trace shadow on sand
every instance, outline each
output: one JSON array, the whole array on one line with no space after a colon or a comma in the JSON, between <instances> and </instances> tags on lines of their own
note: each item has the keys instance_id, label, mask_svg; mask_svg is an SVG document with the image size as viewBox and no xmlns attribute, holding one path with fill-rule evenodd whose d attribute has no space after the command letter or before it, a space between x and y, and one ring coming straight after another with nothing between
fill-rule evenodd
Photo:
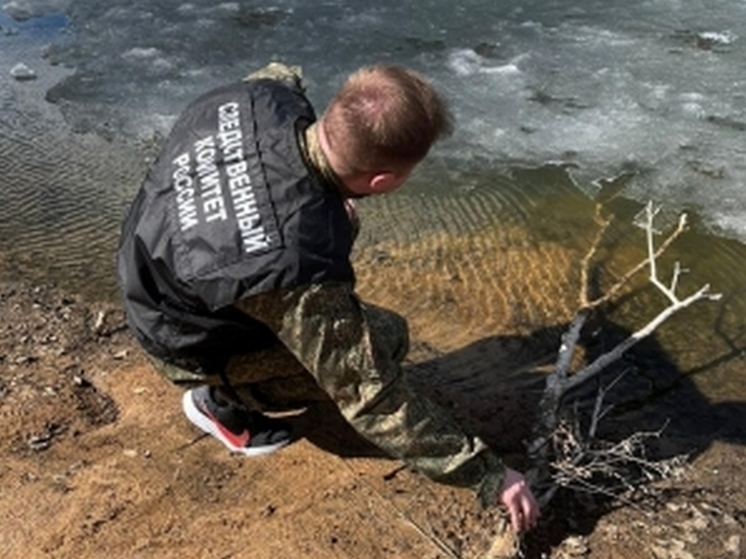
<instances>
[{"instance_id":1,"label":"shadow on sand","mask_svg":"<svg viewBox=\"0 0 746 559\"><path fill-rule=\"evenodd\" d=\"M415 389L449 410L467 431L477 434L518 470L526 469L524 441L529 437L537 405L544 387L546 375L552 368L561 336L567 324L535 331L529 336L498 336L485 338L445 355L424 344L413 343L405 370L410 383ZM707 449L715 440L746 445L746 401L710 403L691 378L742 358L746 346L731 345L731 351L717 357L703 355L700 365L688 371L680 371L652 335L641 342L597 377L566 397L577 401L580 410L592 408L599 385L607 385L625 370L623 378L604 400L615 408L602 422L598 437L611 441L619 440L635 432L664 430L660 438L651 439L647 458L662 459L685 453L693 457ZM574 494L560 492L551 503L535 538L529 538L526 557L540 557L561 541L569 532L590 534L599 519L616 504L608 498L584 496L581 503ZM356 435L332 405L321 405L296 418L298 432L320 447L343 456L385 457L380 451ZM588 362L617 344L632 333L611 322L598 319L585 330L595 333L580 340Z\"/></svg>"}]
</instances>

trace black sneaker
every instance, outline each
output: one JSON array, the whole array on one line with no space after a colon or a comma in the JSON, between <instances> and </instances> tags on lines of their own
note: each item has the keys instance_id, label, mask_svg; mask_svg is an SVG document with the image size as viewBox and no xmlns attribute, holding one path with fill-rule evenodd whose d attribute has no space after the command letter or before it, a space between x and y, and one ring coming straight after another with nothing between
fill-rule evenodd
<instances>
[{"instance_id":1,"label":"black sneaker","mask_svg":"<svg viewBox=\"0 0 746 559\"><path fill-rule=\"evenodd\" d=\"M289 426L281 421L267 417L258 412L248 410L228 402L221 402L213 393L214 387L203 386L185 392L182 401L183 410L189 420L197 427L215 437L232 451L242 453L248 456L259 456L273 452L288 444L291 439Z\"/></svg>"}]
</instances>

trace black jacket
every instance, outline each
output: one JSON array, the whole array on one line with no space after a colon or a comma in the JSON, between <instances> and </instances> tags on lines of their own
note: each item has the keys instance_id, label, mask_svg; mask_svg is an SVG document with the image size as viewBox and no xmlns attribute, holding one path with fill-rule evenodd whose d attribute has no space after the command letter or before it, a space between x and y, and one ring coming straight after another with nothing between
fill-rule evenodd
<instances>
[{"instance_id":1,"label":"black jacket","mask_svg":"<svg viewBox=\"0 0 746 559\"><path fill-rule=\"evenodd\" d=\"M180 117L147 176L123 224L118 261L118 269L129 324L146 350L165 360L208 373L217 372L233 354L248 353L271 345L276 339L264 325L236 309L233 304L246 297L268 291L327 281L355 281L349 258L353 237L340 193L317 174L306 159L299 140L301 132L316 119L312 107L301 93L277 81L260 80L229 85L209 92L190 105Z\"/></svg>"}]
</instances>

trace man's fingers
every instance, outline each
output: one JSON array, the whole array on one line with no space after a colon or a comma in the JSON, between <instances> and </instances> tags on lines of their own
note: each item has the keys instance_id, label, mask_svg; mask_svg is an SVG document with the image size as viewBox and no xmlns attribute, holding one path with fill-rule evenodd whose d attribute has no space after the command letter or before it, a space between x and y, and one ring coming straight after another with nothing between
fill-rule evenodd
<instances>
[{"instance_id":1,"label":"man's fingers","mask_svg":"<svg viewBox=\"0 0 746 559\"><path fill-rule=\"evenodd\" d=\"M500 497L501 502L505 505L508 510L513 528L517 532L522 532L532 528L536 525L540 512L539 507L524 477L519 473L508 468L506 471L505 479Z\"/></svg>"},{"instance_id":2,"label":"man's fingers","mask_svg":"<svg viewBox=\"0 0 746 559\"><path fill-rule=\"evenodd\" d=\"M514 505L508 508L513 528L518 533L523 531L522 526L522 520L523 516L519 509L518 505Z\"/></svg>"},{"instance_id":3,"label":"man's fingers","mask_svg":"<svg viewBox=\"0 0 746 559\"><path fill-rule=\"evenodd\" d=\"M531 529L537 524L540 513L540 509L538 504L530 493L522 498L523 517L526 530L527 529Z\"/></svg>"},{"instance_id":4,"label":"man's fingers","mask_svg":"<svg viewBox=\"0 0 746 559\"><path fill-rule=\"evenodd\" d=\"M517 494L515 500L509 504L508 509L512 525L515 531L520 533L531 529L537 524L540 513L538 505L530 494Z\"/></svg>"}]
</instances>

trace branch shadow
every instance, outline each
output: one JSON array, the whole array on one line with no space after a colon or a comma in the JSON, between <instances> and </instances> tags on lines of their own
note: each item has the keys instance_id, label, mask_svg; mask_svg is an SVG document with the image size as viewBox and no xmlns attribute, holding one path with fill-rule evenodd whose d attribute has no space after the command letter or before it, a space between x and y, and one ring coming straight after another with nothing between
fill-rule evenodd
<instances>
[{"instance_id":1,"label":"branch shadow","mask_svg":"<svg viewBox=\"0 0 746 559\"><path fill-rule=\"evenodd\" d=\"M655 432L665 428L659 438L651 439L646 449L647 458L658 460L686 454L693 458L718 441L746 445L746 401L711 403L699 389L692 378L728 363L742 361L746 346L732 343L724 354L708 357L699 365L687 371L680 371L653 335L643 340L594 379L567 395L566 400L575 402L580 411L591 411L599 388L608 385L624 371L624 375L604 401L615 407L601 422L597 437L615 442L641 431ZM524 441L528 440L547 375L552 369L561 337L568 324L535 331L529 336L499 336L482 339L448 355L438 355L412 365L408 371L419 391L450 410L466 429L480 436L512 466L520 470L526 469ZM619 502L602 496L592 498L567 491L558 493L540 527L527 540L526 558L545 556L570 533L590 534L601 517ZM588 362L614 347L633 333L608 320L596 317L579 343Z\"/></svg>"}]
</instances>

